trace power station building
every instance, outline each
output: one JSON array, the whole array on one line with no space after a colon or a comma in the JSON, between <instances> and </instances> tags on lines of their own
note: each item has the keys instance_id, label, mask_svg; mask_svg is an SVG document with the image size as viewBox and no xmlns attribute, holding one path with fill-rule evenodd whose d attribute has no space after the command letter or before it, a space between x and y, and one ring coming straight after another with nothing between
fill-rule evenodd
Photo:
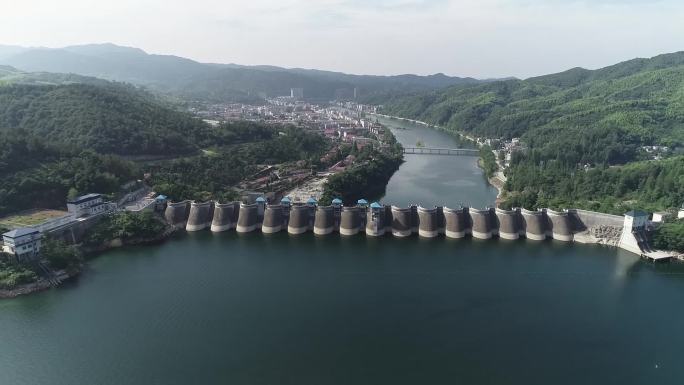
<instances>
[{"instance_id":1,"label":"power station building","mask_svg":"<svg viewBox=\"0 0 684 385\"><path fill-rule=\"evenodd\" d=\"M18 262L25 262L33 260L39 253L41 246L42 235L38 229L27 227L23 227L7 232L2 235L3 241L3 246L2 251L6 253L14 255Z\"/></svg>"}]
</instances>

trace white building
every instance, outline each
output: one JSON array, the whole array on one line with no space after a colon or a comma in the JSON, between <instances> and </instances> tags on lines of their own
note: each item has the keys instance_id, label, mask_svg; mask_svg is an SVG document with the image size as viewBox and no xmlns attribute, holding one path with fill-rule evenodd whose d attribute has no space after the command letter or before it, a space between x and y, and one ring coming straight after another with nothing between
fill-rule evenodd
<instances>
[{"instance_id":1,"label":"white building","mask_svg":"<svg viewBox=\"0 0 684 385\"><path fill-rule=\"evenodd\" d=\"M303 99L304 95L304 91L303 88L291 88L291 93L290 97L297 100Z\"/></svg>"},{"instance_id":2,"label":"white building","mask_svg":"<svg viewBox=\"0 0 684 385\"><path fill-rule=\"evenodd\" d=\"M654 212L652 218L652 222L657 223L661 223L672 216L671 213L667 212Z\"/></svg>"},{"instance_id":3,"label":"white building","mask_svg":"<svg viewBox=\"0 0 684 385\"><path fill-rule=\"evenodd\" d=\"M104 200L101 194L97 194L91 193L92 194L83 195L67 201L68 212L73 214L78 217L83 216L94 215L102 213L109 209L109 205Z\"/></svg>"},{"instance_id":4,"label":"white building","mask_svg":"<svg viewBox=\"0 0 684 385\"><path fill-rule=\"evenodd\" d=\"M3 234L3 252L11 254L15 256L17 260L21 262L28 261L34 258L40 251L42 235L37 229L31 228L19 228Z\"/></svg>"},{"instance_id":5,"label":"white building","mask_svg":"<svg viewBox=\"0 0 684 385\"><path fill-rule=\"evenodd\" d=\"M683 206L679 209L678 213L677 218L680 219L684 218L684 206Z\"/></svg>"}]
</instances>

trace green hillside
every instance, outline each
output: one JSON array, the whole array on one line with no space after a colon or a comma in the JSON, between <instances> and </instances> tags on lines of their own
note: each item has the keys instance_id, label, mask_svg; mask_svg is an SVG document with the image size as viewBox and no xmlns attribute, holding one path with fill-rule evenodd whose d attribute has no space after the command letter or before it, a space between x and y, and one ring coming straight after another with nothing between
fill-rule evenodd
<instances>
[{"instance_id":1,"label":"green hillside","mask_svg":"<svg viewBox=\"0 0 684 385\"><path fill-rule=\"evenodd\" d=\"M32 136L37 136L52 143L67 147L93 150L99 153L110 153L124 155L159 154L180 154L193 152L210 137L209 128L202 122L188 114L177 111L159 101L152 96L133 87L108 83L104 85L82 84L40 85L12 84L0 87L0 130L22 129Z\"/></svg>"},{"instance_id":2,"label":"green hillside","mask_svg":"<svg viewBox=\"0 0 684 385\"><path fill-rule=\"evenodd\" d=\"M498 81L470 86L458 86L440 91L396 97L385 101L383 113L416 119L443 126L448 130L471 133L476 136L507 139L519 136L526 147L523 152L516 153L506 174L510 181L505 185L504 205L524 205L528 207L585 207L618 213L627 208L663 209L680 205L684 201L681 158L658 160L644 150L644 146L667 146L660 150L666 157L684 153L684 51L645 59L636 59L593 71L577 68L560 73L522 80ZM646 161L616 168L610 167L638 161Z\"/></svg>"},{"instance_id":3,"label":"green hillside","mask_svg":"<svg viewBox=\"0 0 684 385\"><path fill-rule=\"evenodd\" d=\"M684 53L679 52L648 59L637 59L595 71L573 69L562 73L523 80L500 81L471 86L459 86L436 92L410 96L387 101L383 113L413 118L445 126L449 129L471 132L478 136L501 138L521 137L533 147L544 147L545 143L553 141L577 144L586 138L617 143L626 147L617 149L621 153L612 155L605 151L594 154L586 161L616 163L633 160L635 146L649 145L681 146L684 141Z\"/></svg>"}]
</instances>

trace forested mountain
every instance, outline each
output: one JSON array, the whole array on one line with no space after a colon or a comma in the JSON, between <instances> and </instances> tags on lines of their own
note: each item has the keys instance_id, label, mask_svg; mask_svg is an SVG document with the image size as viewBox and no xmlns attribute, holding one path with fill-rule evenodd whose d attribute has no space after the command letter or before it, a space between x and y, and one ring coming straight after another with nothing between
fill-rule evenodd
<instances>
[{"instance_id":1,"label":"forested mountain","mask_svg":"<svg viewBox=\"0 0 684 385\"><path fill-rule=\"evenodd\" d=\"M64 147L92 150L101 153L111 153L125 155L163 154L168 155L196 152L198 147L206 144L212 134L206 124L188 114L177 111L147 93L130 86L108 83L101 85L79 84L40 85L12 84L0 87L0 130L21 129L30 136L34 136Z\"/></svg>"},{"instance_id":2,"label":"forested mountain","mask_svg":"<svg viewBox=\"0 0 684 385\"><path fill-rule=\"evenodd\" d=\"M478 136L498 138L522 137L532 147L556 154L569 147L573 148L575 153L592 153L590 157L571 156L568 162L621 163L634 159L635 148L644 145L681 146L684 141L684 51L647 59L636 59L598 70L573 69L557 74L521 80L498 81L472 86L459 86L440 91L389 100L383 109L384 113L417 119L444 126L449 129L473 133Z\"/></svg>"},{"instance_id":3,"label":"forested mountain","mask_svg":"<svg viewBox=\"0 0 684 385\"><path fill-rule=\"evenodd\" d=\"M471 133L477 136L495 138L521 137L526 150L515 154L506 173L509 180L505 187L507 200L503 205L522 205L526 207L583 207L618 213L630 208L662 209L682 205L684 188L682 159L651 160L653 156L645 151L644 146L666 146L665 156L684 154L684 51L645 59L635 59L597 70L575 68L561 73L520 80L508 80L468 86L457 86L438 91L385 99L384 113L416 119L443 126L448 130Z\"/></svg>"},{"instance_id":4,"label":"forested mountain","mask_svg":"<svg viewBox=\"0 0 684 385\"><path fill-rule=\"evenodd\" d=\"M245 66L201 63L175 56L161 55L150 55L137 48L122 47L111 44L91 44L93 45L72 46L59 49L8 47L4 53L0 49L0 64L7 64L24 71L37 72L72 73L147 86L155 90L171 93L182 97L218 101L255 101L262 97L289 95L290 88L304 88L305 97L322 99L351 98L356 87L360 96L392 91L419 91L436 89L456 84L476 84L476 79L451 77L441 74L429 76L404 75L394 76L374 76L350 75L336 72L300 69L288 69L271 66Z\"/></svg>"}]
</instances>

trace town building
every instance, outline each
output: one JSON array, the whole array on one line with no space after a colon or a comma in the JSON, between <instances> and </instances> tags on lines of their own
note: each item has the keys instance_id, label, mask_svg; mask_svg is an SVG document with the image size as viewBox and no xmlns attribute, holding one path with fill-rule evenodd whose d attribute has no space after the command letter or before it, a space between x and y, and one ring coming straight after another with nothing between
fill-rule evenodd
<instances>
[{"instance_id":1,"label":"town building","mask_svg":"<svg viewBox=\"0 0 684 385\"><path fill-rule=\"evenodd\" d=\"M303 88L291 88L291 93L290 97L293 99L300 100L304 98L304 92Z\"/></svg>"},{"instance_id":2,"label":"town building","mask_svg":"<svg viewBox=\"0 0 684 385\"><path fill-rule=\"evenodd\" d=\"M109 206L104 200L101 194L90 193L92 194L83 195L67 201L68 212L77 216L77 217L101 214L108 210Z\"/></svg>"},{"instance_id":3,"label":"town building","mask_svg":"<svg viewBox=\"0 0 684 385\"><path fill-rule=\"evenodd\" d=\"M18 262L25 262L33 260L40 252L42 235L36 228L24 227L7 232L2 235L3 239L3 252L14 255Z\"/></svg>"}]
</instances>

